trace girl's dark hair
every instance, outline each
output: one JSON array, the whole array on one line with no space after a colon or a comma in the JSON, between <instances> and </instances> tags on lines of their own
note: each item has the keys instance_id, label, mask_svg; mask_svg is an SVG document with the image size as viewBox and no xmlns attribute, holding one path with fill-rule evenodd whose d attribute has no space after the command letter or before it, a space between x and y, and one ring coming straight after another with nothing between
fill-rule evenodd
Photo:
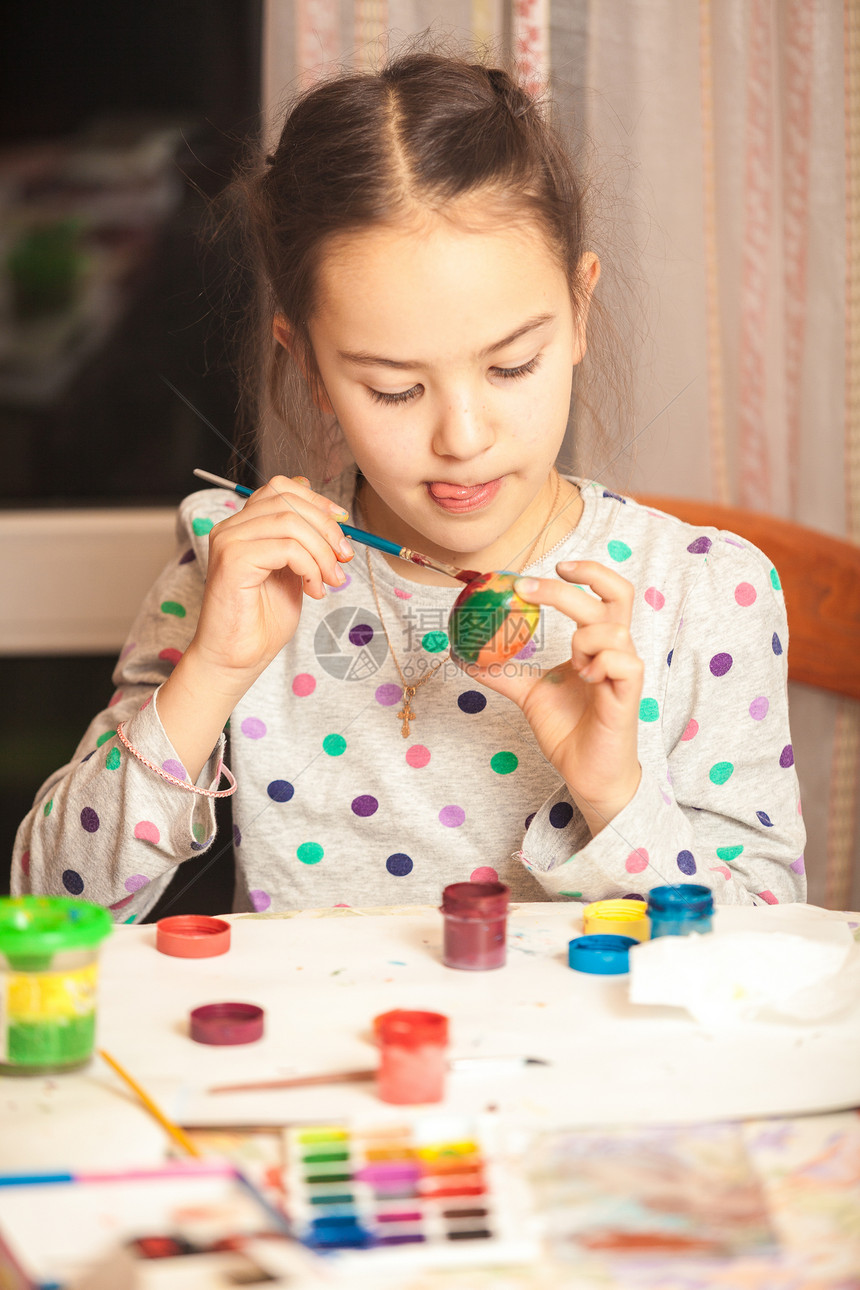
<instances>
[{"instance_id":1,"label":"girl's dark hair","mask_svg":"<svg viewBox=\"0 0 860 1290\"><path fill-rule=\"evenodd\" d=\"M411 52L390 61L378 72L346 73L322 82L301 94L289 109L275 152L255 160L230 191L257 266L259 313L246 350L246 416L269 447L260 464L268 475L273 467L320 481L337 473L343 464L338 427L316 407L313 397L316 368L309 338L320 261L331 238L373 226L394 224L420 209L444 212L452 200L480 191L513 219L532 220L567 273L575 309L583 303L578 265L585 248L583 188L564 143L549 121L546 110L500 68L431 52ZM272 339L272 319L278 312L285 316L294 341L290 353Z\"/></svg>"}]
</instances>

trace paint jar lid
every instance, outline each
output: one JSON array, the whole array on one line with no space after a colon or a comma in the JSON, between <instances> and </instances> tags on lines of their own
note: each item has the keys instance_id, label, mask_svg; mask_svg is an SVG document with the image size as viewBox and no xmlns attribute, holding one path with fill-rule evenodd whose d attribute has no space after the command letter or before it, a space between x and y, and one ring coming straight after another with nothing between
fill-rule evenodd
<instances>
[{"instance_id":1,"label":"paint jar lid","mask_svg":"<svg viewBox=\"0 0 860 1290\"><path fill-rule=\"evenodd\" d=\"M25 895L0 898L0 950L18 971L43 970L50 966L52 955L62 951L94 949L112 932L112 920L107 910L96 904L70 897Z\"/></svg>"},{"instance_id":2,"label":"paint jar lid","mask_svg":"<svg viewBox=\"0 0 860 1290\"><path fill-rule=\"evenodd\" d=\"M176 957L201 958L216 956L225 953L230 948L231 931L230 924L222 919L197 915L179 915L159 920L156 926L156 948L162 953Z\"/></svg>"},{"instance_id":3,"label":"paint jar lid","mask_svg":"<svg viewBox=\"0 0 860 1290\"><path fill-rule=\"evenodd\" d=\"M639 943L633 937L609 935L589 935L573 939L569 943L568 961L570 967L578 971L593 974L611 975L627 973L629 969L629 949Z\"/></svg>"},{"instance_id":4,"label":"paint jar lid","mask_svg":"<svg viewBox=\"0 0 860 1290\"><path fill-rule=\"evenodd\" d=\"M697 884L675 884L655 887L649 892L648 903L649 910L661 914L671 914L674 918L697 917L713 913L713 894L710 888Z\"/></svg>"},{"instance_id":5,"label":"paint jar lid","mask_svg":"<svg viewBox=\"0 0 860 1290\"><path fill-rule=\"evenodd\" d=\"M192 1010L190 1014L190 1036L195 1042L213 1045L236 1045L254 1042L262 1037L264 1028L264 1010L256 1005L237 1002L221 1002L202 1006Z\"/></svg>"},{"instance_id":6,"label":"paint jar lid","mask_svg":"<svg viewBox=\"0 0 860 1290\"><path fill-rule=\"evenodd\" d=\"M428 1044L444 1046L448 1041L448 1016L434 1012L396 1009L377 1016L373 1023L374 1034L380 1044L406 1048L418 1048Z\"/></svg>"},{"instance_id":7,"label":"paint jar lid","mask_svg":"<svg viewBox=\"0 0 860 1290\"><path fill-rule=\"evenodd\" d=\"M463 882L448 885L444 888L441 909L443 914L475 919L500 918L506 916L509 899L509 888L501 882Z\"/></svg>"},{"instance_id":8,"label":"paint jar lid","mask_svg":"<svg viewBox=\"0 0 860 1290\"><path fill-rule=\"evenodd\" d=\"M588 904L583 910L583 930L586 935L601 934L632 936L638 941L650 939L650 925L647 915L647 905L645 901L636 899L616 899L599 901Z\"/></svg>"}]
</instances>

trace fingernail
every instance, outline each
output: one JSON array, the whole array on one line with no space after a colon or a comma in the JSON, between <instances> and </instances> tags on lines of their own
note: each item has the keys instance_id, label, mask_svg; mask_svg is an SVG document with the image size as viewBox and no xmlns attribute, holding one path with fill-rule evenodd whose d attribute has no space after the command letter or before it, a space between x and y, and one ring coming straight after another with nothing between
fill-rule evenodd
<instances>
[{"instance_id":1,"label":"fingernail","mask_svg":"<svg viewBox=\"0 0 860 1290\"><path fill-rule=\"evenodd\" d=\"M310 483L309 479L303 476L297 476L293 477L293 481L300 484L310 488Z\"/></svg>"},{"instance_id":2,"label":"fingernail","mask_svg":"<svg viewBox=\"0 0 860 1290\"><path fill-rule=\"evenodd\" d=\"M342 585L346 580L346 576L340 566L336 566L334 579L338 585Z\"/></svg>"},{"instance_id":3,"label":"fingernail","mask_svg":"<svg viewBox=\"0 0 860 1290\"><path fill-rule=\"evenodd\" d=\"M514 589L518 594L526 596L534 593L538 590L539 584L538 580L530 577L516 579L514 585Z\"/></svg>"},{"instance_id":4,"label":"fingernail","mask_svg":"<svg viewBox=\"0 0 860 1290\"><path fill-rule=\"evenodd\" d=\"M556 566L557 570L563 570L569 573L573 571L577 566L578 562L571 560L560 561Z\"/></svg>"},{"instance_id":5,"label":"fingernail","mask_svg":"<svg viewBox=\"0 0 860 1290\"><path fill-rule=\"evenodd\" d=\"M354 555L354 550L345 537L338 545L338 550L342 557L346 559L351 559Z\"/></svg>"},{"instance_id":6,"label":"fingernail","mask_svg":"<svg viewBox=\"0 0 860 1290\"><path fill-rule=\"evenodd\" d=\"M330 508L331 512L336 519L345 521L349 519L349 512L342 507L332 503Z\"/></svg>"}]
</instances>

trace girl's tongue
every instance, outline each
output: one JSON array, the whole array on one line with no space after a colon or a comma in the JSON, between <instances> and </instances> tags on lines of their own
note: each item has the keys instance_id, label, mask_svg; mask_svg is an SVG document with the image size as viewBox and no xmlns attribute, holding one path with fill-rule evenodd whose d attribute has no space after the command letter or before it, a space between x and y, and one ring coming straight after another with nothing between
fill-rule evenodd
<instances>
[{"instance_id":1,"label":"girl's tongue","mask_svg":"<svg viewBox=\"0 0 860 1290\"><path fill-rule=\"evenodd\" d=\"M479 484L471 486L465 486L441 482L434 482L429 485L429 490L436 499L453 499L464 500L474 495L487 485Z\"/></svg>"}]
</instances>

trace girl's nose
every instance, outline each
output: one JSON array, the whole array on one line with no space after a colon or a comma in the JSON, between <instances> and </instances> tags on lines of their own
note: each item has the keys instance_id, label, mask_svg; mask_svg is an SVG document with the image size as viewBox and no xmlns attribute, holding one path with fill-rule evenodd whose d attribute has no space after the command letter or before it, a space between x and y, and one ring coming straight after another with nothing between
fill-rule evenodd
<instances>
[{"instance_id":1,"label":"girl's nose","mask_svg":"<svg viewBox=\"0 0 860 1290\"><path fill-rule=\"evenodd\" d=\"M477 457L494 442L494 433L490 424L486 408L482 406L481 401L464 394L450 399L441 409L434 430L432 447L436 455L467 460Z\"/></svg>"}]
</instances>

